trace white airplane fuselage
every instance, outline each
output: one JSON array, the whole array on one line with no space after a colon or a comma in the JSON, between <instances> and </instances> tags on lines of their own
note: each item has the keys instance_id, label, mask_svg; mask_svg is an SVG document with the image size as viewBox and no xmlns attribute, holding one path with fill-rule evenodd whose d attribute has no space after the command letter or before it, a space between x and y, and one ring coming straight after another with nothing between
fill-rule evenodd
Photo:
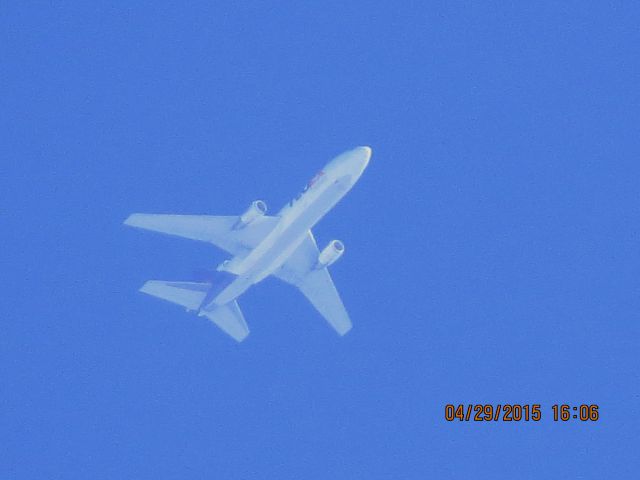
<instances>
[{"instance_id":1,"label":"white airplane fuselage","mask_svg":"<svg viewBox=\"0 0 640 480\"><path fill-rule=\"evenodd\" d=\"M372 151L367 147L359 147L337 157L327 164L309 183L301 194L283 207L277 215L278 222L271 232L252 250L245 255L239 255L221 264L217 269L237 276L201 309L207 311L234 300L254 284L259 282L277 270L289 258L305 239L310 229L350 190L360 177L367 165Z\"/></svg>"}]
</instances>

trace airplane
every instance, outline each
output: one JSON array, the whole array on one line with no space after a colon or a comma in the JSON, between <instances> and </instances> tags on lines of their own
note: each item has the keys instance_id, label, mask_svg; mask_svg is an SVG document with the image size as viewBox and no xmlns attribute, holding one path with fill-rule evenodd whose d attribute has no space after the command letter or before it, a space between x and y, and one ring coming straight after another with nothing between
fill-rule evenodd
<instances>
[{"instance_id":1,"label":"airplane","mask_svg":"<svg viewBox=\"0 0 640 480\"><path fill-rule=\"evenodd\" d=\"M154 280L148 281L140 288L141 292L177 304L210 320L236 341L241 342L249 335L249 329L236 299L255 284L272 275L298 288L341 337L352 328L352 323L327 269L345 252L344 243L334 239L320 252L311 229L356 183L367 166L371 156L371 147L362 146L343 153L332 160L310 180L301 193L287 204L274 216L266 215L267 207L264 201L257 200L240 216L179 215L134 213L124 221L124 225L210 243L231 254L232 258L221 263L205 282L168 281Z\"/></svg>"}]
</instances>

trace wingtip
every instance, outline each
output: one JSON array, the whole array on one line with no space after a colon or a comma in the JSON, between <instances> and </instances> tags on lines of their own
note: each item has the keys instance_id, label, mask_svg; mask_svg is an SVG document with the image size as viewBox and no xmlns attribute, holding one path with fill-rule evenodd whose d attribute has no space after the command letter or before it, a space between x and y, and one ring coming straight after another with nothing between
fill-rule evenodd
<instances>
[{"instance_id":1,"label":"wingtip","mask_svg":"<svg viewBox=\"0 0 640 480\"><path fill-rule=\"evenodd\" d=\"M233 336L232 337L237 343L241 343L244 342L249 335L250 331L248 329L243 335Z\"/></svg>"},{"instance_id":2,"label":"wingtip","mask_svg":"<svg viewBox=\"0 0 640 480\"><path fill-rule=\"evenodd\" d=\"M135 214L131 214L123 221L123 225L130 226L135 226L135 218L136 218L138 214L137 214L133 213Z\"/></svg>"},{"instance_id":3,"label":"wingtip","mask_svg":"<svg viewBox=\"0 0 640 480\"><path fill-rule=\"evenodd\" d=\"M352 330L353 325L351 324L348 325L344 327L339 330L336 330L339 335L339 336L343 337Z\"/></svg>"},{"instance_id":4,"label":"wingtip","mask_svg":"<svg viewBox=\"0 0 640 480\"><path fill-rule=\"evenodd\" d=\"M157 281L152 280L148 280L137 290L140 292L149 294L152 287L156 284L157 284Z\"/></svg>"}]
</instances>

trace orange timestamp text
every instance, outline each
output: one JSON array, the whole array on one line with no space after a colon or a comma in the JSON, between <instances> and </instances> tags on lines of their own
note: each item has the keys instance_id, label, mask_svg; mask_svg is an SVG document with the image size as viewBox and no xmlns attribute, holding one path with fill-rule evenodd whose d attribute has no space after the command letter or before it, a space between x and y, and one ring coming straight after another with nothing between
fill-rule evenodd
<instances>
[{"instance_id":1,"label":"orange timestamp text","mask_svg":"<svg viewBox=\"0 0 640 480\"><path fill-rule=\"evenodd\" d=\"M518 422L522 421L529 422L538 422L542 420L542 404L445 404L445 420L451 422L456 421L471 422ZM600 417L598 404L582 404L573 406L569 404L555 404L551 406L553 420L565 422L572 420L587 421L597 421Z\"/></svg>"}]
</instances>

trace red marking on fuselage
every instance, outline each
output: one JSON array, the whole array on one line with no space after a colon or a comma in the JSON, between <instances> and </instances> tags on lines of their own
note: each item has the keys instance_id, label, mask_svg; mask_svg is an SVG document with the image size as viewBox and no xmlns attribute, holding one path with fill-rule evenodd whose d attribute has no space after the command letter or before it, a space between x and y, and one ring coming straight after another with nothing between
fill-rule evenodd
<instances>
[{"instance_id":1,"label":"red marking on fuselage","mask_svg":"<svg viewBox=\"0 0 640 480\"><path fill-rule=\"evenodd\" d=\"M310 188L324 175L324 171L321 170L310 180L307 186L307 188Z\"/></svg>"}]
</instances>

